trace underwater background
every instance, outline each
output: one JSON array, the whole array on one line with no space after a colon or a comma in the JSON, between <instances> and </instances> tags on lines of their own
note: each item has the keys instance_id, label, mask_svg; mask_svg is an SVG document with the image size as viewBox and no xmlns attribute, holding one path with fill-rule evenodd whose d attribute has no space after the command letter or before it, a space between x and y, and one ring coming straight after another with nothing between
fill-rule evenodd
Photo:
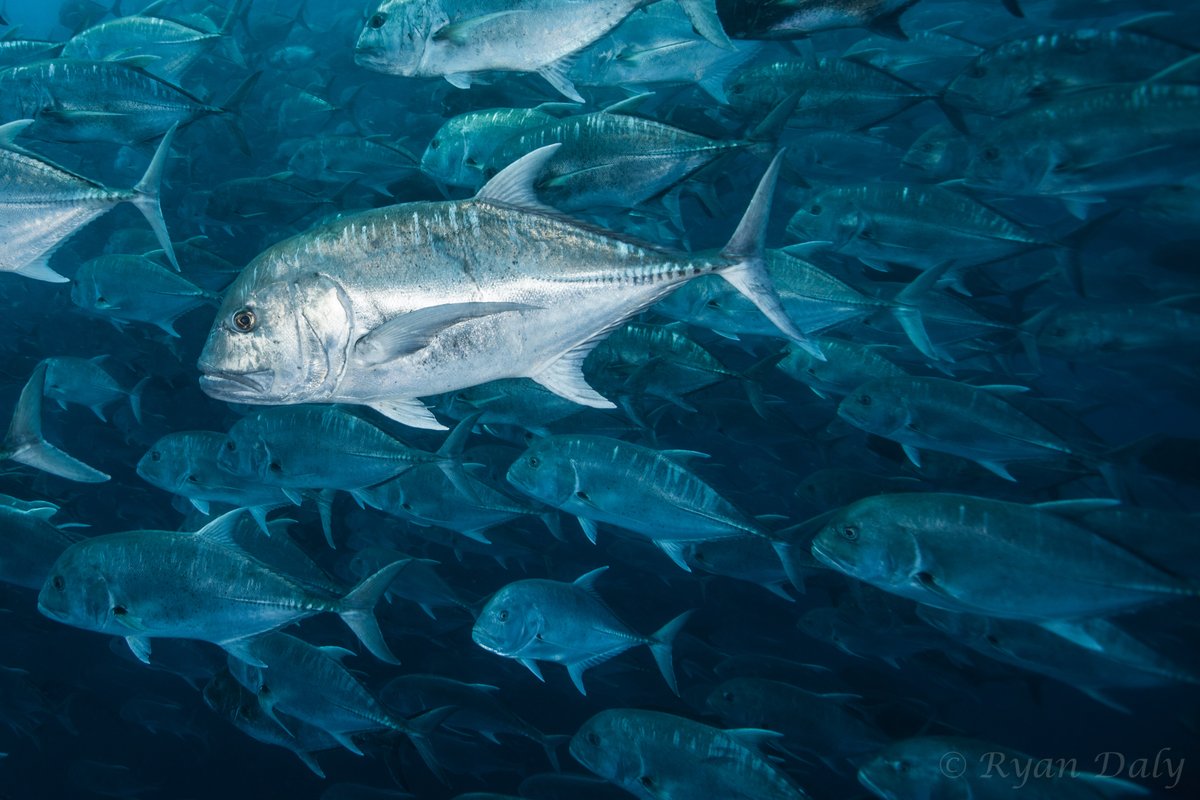
<instances>
[{"instance_id":1,"label":"underwater background","mask_svg":"<svg viewBox=\"0 0 1200 800\"><path fill-rule=\"evenodd\" d=\"M11 418L0 461L0 798L486 798L1045 798L1194 797L1200 789L1200 273L1200 7L1185 0L386 0L381 4L264 0L6 2L0 20L0 417ZM392 303L405 311L353 333L344 370L380 371L448 342L422 365L452 389L367 400L341 395L258 396L261 374L219 363L241 332L309 343L271 358L275 376L304 367L307 392L336 349L317 330L330 313L317 299L270 307L251 263L327 275L355 297L358 325ZM498 286L541 280L585 287L553 309L579 319L558 368L527 368L518 349L454 333L546 312L550 303L484 292L492 268ZM436 273L445 252L484 293L464 304L394 278ZM455 347L494 347L485 381L455 365ZM453 220L458 208L505 214L502 234ZM661 283L661 290L603 315L605 299ZM413 218L426 243L380 223ZM529 261L497 255L531 241ZM355 216L405 203L393 216Z\"/></svg>"}]
</instances>

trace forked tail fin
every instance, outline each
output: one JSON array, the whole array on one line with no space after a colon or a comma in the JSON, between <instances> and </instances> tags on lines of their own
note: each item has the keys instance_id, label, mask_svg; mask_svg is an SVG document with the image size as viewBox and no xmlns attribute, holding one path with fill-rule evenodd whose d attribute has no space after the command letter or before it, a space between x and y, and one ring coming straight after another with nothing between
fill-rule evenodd
<instances>
[{"instance_id":1,"label":"forked tail fin","mask_svg":"<svg viewBox=\"0 0 1200 800\"><path fill-rule=\"evenodd\" d=\"M150 226L173 268L178 272L180 269L161 209L160 193L163 168L178 126L177 122L164 135L143 177L133 189L133 197L129 200L143 215Z\"/></svg>"},{"instance_id":2,"label":"forked tail fin","mask_svg":"<svg viewBox=\"0 0 1200 800\"><path fill-rule=\"evenodd\" d=\"M776 327L799 346L820 360L826 360L820 350L787 316L766 269L764 241L770 214L772 197L782 161L784 151L780 151L774 158L762 178L735 232L721 253L723 257L735 263L717 273L752 302Z\"/></svg>"},{"instance_id":3,"label":"forked tail fin","mask_svg":"<svg viewBox=\"0 0 1200 800\"><path fill-rule=\"evenodd\" d=\"M107 481L110 476L83 463L45 441L42 435L41 414L46 367L43 361L35 369L20 395L0 455L0 459L7 458L43 471L74 481L95 483Z\"/></svg>"}]
</instances>

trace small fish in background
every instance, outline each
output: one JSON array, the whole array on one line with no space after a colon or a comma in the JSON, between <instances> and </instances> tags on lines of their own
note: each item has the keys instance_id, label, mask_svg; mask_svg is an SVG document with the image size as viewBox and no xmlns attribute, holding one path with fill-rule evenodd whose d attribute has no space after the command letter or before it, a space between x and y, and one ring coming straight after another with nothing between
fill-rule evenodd
<instances>
[{"instance_id":1,"label":"small fish in background","mask_svg":"<svg viewBox=\"0 0 1200 800\"><path fill-rule=\"evenodd\" d=\"M595 581L609 568L601 566L570 583L536 579L516 582L503 588L490 598L479 615L472 632L472 639L483 649L518 661L544 682L537 661L549 661L563 664L580 694L586 695L583 676L587 669L610 659L637 645L648 645L664 679L673 692L678 693L672 659L674 640L693 612L688 611L674 618L651 636L640 636L630 629L609 610L596 592Z\"/></svg>"},{"instance_id":2,"label":"small fish in background","mask_svg":"<svg viewBox=\"0 0 1200 800\"><path fill-rule=\"evenodd\" d=\"M583 102L568 76L574 55L616 26L645 3L640 0L620 0L616 2L579 2L566 7L544 0L520 0L516 5L493 1L460 5L459 0L419 4L406 3L401 0L384 0L366 22L355 45L355 62L370 69L401 76L442 77L458 88L469 88L480 71L537 72L558 92L577 102ZM699 33L720 47L730 46L711 0L676 0ZM546 14L556 15L556 23L551 32L539 27Z\"/></svg>"},{"instance_id":3,"label":"small fish in background","mask_svg":"<svg viewBox=\"0 0 1200 800\"><path fill-rule=\"evenodd\" d=\"M666 713L634 709L610 709L596 714L581 727L572 740L570 748L572 755L589 770L638 797L649 798L662 796L769 797L791 800L801 800L809 796L788 777L774 767L758 747L781 736L774 731L745 729L727 731ZM721 753L721 758L712 758L711 753Z\"/></svg>"},{"instance_id":4,"label":"small fish in background","mask_svg":"<svg viewBox=\"0 0 1200 800\"><path fill-rule=\"evenodd\" d=\"M1199 687L1199 428L1200 4L1164 0L379 0L365 6L320 0L66 0L43 7L3 0L0 33L0 389L7 421L0 458L0 794L16 798L292 796L328 800L612 800L616 798L974 800L1188 794L1197 777L1171 760L1191 752ZM1019 789L980 772L989 759L1023 764L1077 757L1074 779L1032 776Z\"/></svg>"}]
</instances>

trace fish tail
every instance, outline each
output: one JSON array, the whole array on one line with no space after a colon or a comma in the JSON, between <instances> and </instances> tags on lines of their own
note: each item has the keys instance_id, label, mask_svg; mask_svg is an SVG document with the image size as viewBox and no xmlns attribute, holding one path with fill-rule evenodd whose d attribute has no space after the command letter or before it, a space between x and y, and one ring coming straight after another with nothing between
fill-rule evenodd
<instances>
[{"instance_id":1,"label":"fish tail","mask_svg":"<svg viewBox=\"0 0 1200 800\"><path fill-rule=\"evenodd\" d=\"M561 772L561 767L557 751L560 746L569 742L572 737L568 735L543 735L539 740L554 771Z\"/></svg>"},{"instance_id":2,"label":"fish tail","mask_svg":"<svg viewBox=\"0 0 1200 800\"><path fill-rule=\"evenodd\" d=\"M179 273L180 269L167 229L160 202L160 192L163 169L176 131L178 127L178 123L171 127L163 137L143 177L133 189L133 196L130 201L143 215L150 226L173 268Z\"/></svg>"},{"instance_id":3,"label":"fish tail","mask_svg":"<svg viewBox=\"0 0 1200 800\"><path fill-rule=\"evenodd\" d=\"M416 717L401 722L397 721L391 722L392 727L406 735L430 771L443 783L448 783L445 773L436 758L429 737L442 723L459 710L456 706L445 706L430 710Z\"/></svg>"},{"instance_id":4,"label":"fish tail","mask_svg":"<svg viewBox=\"0 0 1200 800\"><path fill-rule=\"evenodd\" d=\"M648 645L655 660L665 680L672 691L678 696L679 692L673 666L673 650L674 640L687 621L694 612L690 610L679 615L666 624L653 635Z\"/></svg>"},{"instance_id":5,"label":"fish tail","mask_svg":"<svg viewBox=\"0 0 1200 800\"><path fill-rule=\"evenodd\" d=\"M35 369L20 395L0 454L0 458L7 458L37 469L74 481L95 483L107 481L110 476L85 464L50 444L43 438L41 420L42 399L44 388L46 365L43 361Z\"/></svg>"},{"instance_id":6,"label":"fish tail","mask_svg":"<svg viewBox=\"0 0 1200 800\"><path fill-rule=\"evenodd\" d=\"M733 263L717 273L749 300L783 333L816 358L826 360L819 348L806 337L787 316L766 269L764 240L771 207L771 201L784 154L782 149L774 158L762 178L734 234L721 252L722 256Z\"/></svg>"},{"instance_id":7,"label":"fish tail","mask_svg":"<svg viewBox=\"0 0 1200 800\"><path fill-rule=\"evenodd\" d=\"M374 613L374 608L402 569L409 563L409 559L404 559L389 564L363 580L342 599L338 612L340 617L370 652L382 661L393 664L400 663L391 651L383 637Z\"/></svg>"},{"instance_id":8,"label":"fish tail","mask_svg":"<svg viewBox=\"0 0 1200 800\"><path fill-rule=\"evenodd\" d=\"M715 0L675 0L679 5L697 32L714 45L726 49L733 49L733 45L725 31L719 18L717 12Z\"/></svg>"}]
</instances>

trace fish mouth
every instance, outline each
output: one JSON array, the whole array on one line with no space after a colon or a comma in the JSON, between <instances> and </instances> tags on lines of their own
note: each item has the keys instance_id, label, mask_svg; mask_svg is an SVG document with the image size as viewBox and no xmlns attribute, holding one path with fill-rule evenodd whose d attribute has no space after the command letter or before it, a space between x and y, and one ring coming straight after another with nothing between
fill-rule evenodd
<instances>
[{"instance_id":1,"label":"fish mouth","mask_svg":"<svg viewBox=\"0 0 1200 800\"><path fill-rule=\"evenodd\" d=\"M811 544L810 548L813 556L819 561L832 568L842 571L846 562L838 558L821 544L818 540L814 539Z\"/></svg>"},{"instance_id":2,"label":"fish mouth","mask_svg":"<svg viewBox=\"0 0 1200 800\"><path fill-rule=\"evenodd\" d=\"M472 638L475 643L483 649L493 653L500 654L499 644L497 640L486 632L477 628L472 630Z\"/></svg>"},{"instance_id":3,"label":"fish mouth","mask_svg":"<svg viewBox=\"0 0 1200 800\"><path fill-rule=\"evenodd\" d=\"M267 394L269 386L273 378L273 370L267 369L240 373L218 370L206 371L199 378L201 388L208 395L218 399L229 397L261 396Z\"/></svg>"},{"instance_id":4,"label":"fish mouth","mask_svg":"<svg viewBox=\"0 0 1200 800\"><path fill-rule=\"evenodd\" d=\"M892 797L892 793L885 790L875 782L865 768L860 768L857 773L857 778L861 785L881 798L888 798Z\"/></svg>"}]
</instances>

